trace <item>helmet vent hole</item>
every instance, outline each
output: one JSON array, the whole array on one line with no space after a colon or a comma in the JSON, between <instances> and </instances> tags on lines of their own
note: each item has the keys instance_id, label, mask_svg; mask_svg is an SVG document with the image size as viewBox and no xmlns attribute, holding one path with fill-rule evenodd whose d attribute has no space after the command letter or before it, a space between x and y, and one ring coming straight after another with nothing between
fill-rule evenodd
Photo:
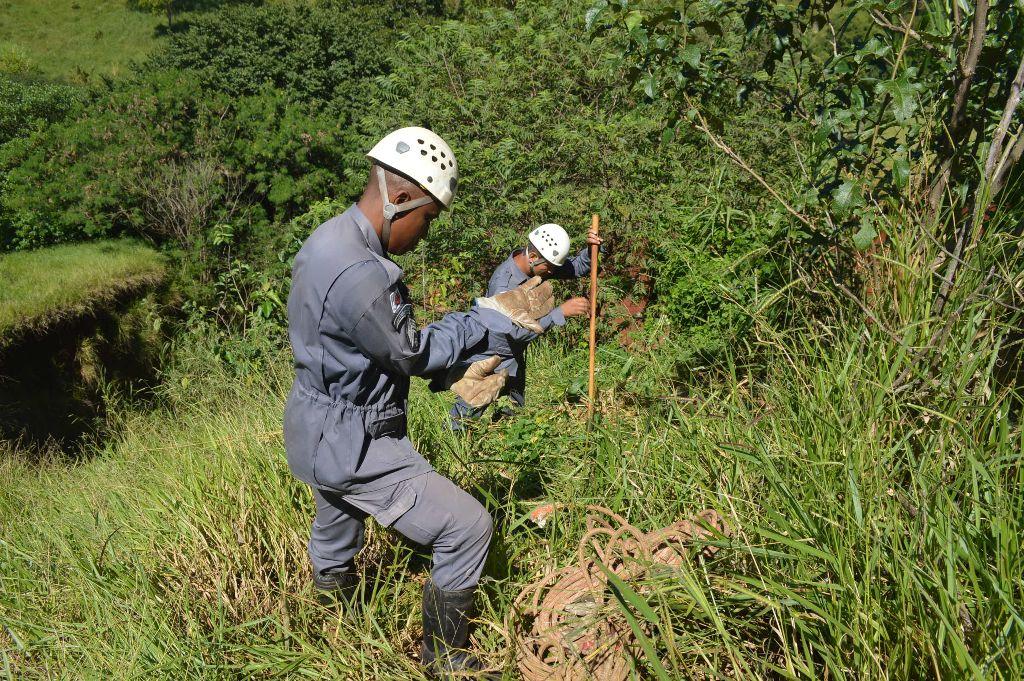
<instances>
[{"instance_id":1,"label":"helmet vent hole","mask_svg":"<svg viewBox=\"0 0 1024 681\"><path fill-rule=\"evenodd\" d=\"M443 171L444 170L446 169L446 165L443 163L441 163L440 167Z\"/></svg>"},{"instance_id":2,"label":"helmet vent hole","mask_svg":"<svg viewBox=\"0 0 1024 681\"><path fill-rule=\"evenodd\" d=\"M432 176L428 176L427 179L428 183L432 183L433 181L433 180Z\"/></svg>"},{"instance_id":3,"label":"helmet vent hole","mask_svg":"<svg viewBox=\"0 0 1024 681\"><path fill-rule=\"evenodd\" d=\"M420 152L422 156L426 156L428 152L425 150L421 150L421 152Z\"/></svg>"},{"instance_id":4,"label":"helmet vent hole","mask_svg":"<svg viewBox=\"0 0 1024 681\"><path fill-rule=\"evenodd\" d=\"M432 156L432 161L436 163L438 159L437 158L436 156Z\"/></svg>"},{"instance_id":5,"label":"helmet vent hole","mask_svg":"<svg viewBox=\"0 0 1024 681\"><path fill-rule=\"evenodd\" d=\"M440 155L442 158L446 158L446 155L444 151L442 151L441 150Z\"/></svg>"},{"instance_id":6,"label":"helmet vent hole","mask_svg":"<svg viewBox=\"0 0 1024 681\"><path fill-rule=\"evenodd\" d=\"M424 140L420 139L417 140L420 145L422 145L424 144Z\"/></svg>"},{"instance_id":7,"label":"helmet vent hole","mask_svg":"<svg viewBox=\"0 0 1024 681\"><path fill-rule=\"evenodd\" d=\"M436 146L433 144L431 144L430 147L431 150L436 150Z\"/></svg>"}]
</instances>

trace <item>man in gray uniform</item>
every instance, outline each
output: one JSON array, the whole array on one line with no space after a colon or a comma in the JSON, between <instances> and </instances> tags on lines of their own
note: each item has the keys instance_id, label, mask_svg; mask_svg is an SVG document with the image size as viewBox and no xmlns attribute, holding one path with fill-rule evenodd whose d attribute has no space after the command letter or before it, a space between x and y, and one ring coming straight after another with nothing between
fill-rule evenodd
<instances>
[{"instance_id":1,"label":"man in gray uniform","mask_svg":"<svg viewBox=\"0 0 1024 681\"><path fill-rule=\"evenodd\" d=\"M312 486L317 508L309 544L315 586L324 594L351 592L356 583L353 559L362 547L365 518L371 516L417 543L432 548L433 569L423 597L424 638L422 658L431 673L479 669L479 660L464 650L476 587L487 555L492 532L491 518L479 501L436 472L414 448L405 431L409 376L428 375L448 368L486 342L486 329L466 313L453 313L421 330L417 329L402 271L387 255L408 253L428 231L430 221L451 204L457 185L457 166L451 149L439 136L424 128L404 128L387 135L368 155L373 162L370 181L357 204L318 227L296 255L288 304L289 326L296 376L285 411L285 442L289 466L297 477ZM495 399L506 378L491 363L466 373L467 395L479 405ZM518 301L538 316L551 310L537 307L537 297L524 289L510 293L497 308L508 312Z\"/></svg>"},{"instance_id":2,"label":"man in gray uniform","mask_svg":"<svg viewBox=\"0 0 1024 681\"><path fill-rule=\"evenodd\" d=\"M544 279L573 279L589 275L591 265L588 245L601 245L604 241L595 231L588 232L587 245L573 257L568 257L570 242L568 234L561 226L552 223L538 226L528 234L528 246L516 250L496 268L489 281L487 296L494 296L514 289L536 275ZM569 317L589 314L589 300L584 297L573 297L537 321L541 329L533 330L509 323L508 319L498 320L496 328L503 330L504 335L492 334L492 346L471 357L469 361L476 361L494 354L503 356L497 370L509 372L509 379L503 391L517 407L525 405L526 369L526 348L539 334L553 326L563 326ZM461 428L463 419L478 417L484 409L475 407L458 397L450 410L451 427L456 430Z\"/></svg>"}]
</instances>

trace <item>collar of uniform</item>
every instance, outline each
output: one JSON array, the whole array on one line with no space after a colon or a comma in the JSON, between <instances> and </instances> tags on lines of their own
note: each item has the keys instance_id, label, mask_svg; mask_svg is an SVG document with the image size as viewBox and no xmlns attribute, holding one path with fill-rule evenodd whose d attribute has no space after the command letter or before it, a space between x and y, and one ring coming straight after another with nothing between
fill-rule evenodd
<instances>
[{"instance_id":1,"label":"collar of uniform","mask_svg":"<svg viewBox=\"0 0 1024 681\"><path fill-rule=\"evenodd\" d=\"M523 273L515 261L515 256L525 249L520 248L513 251L509 258L506 261L509 274L509 284L514 287L520 285L528 280L528 276Z\"/></svg>"},{"instance_id":2,"label":"collar of uniform","mask_svg":"<svg viewBox=\"0 0 1024 681\"><path fill-rule=\"evenodd\" d=\"M384 256L384 254L380 239L369 220L361 211L355 203L346 212L349 216L356 223L363 235L370 250L380 256Z\"/></svg>"}]
</instances>

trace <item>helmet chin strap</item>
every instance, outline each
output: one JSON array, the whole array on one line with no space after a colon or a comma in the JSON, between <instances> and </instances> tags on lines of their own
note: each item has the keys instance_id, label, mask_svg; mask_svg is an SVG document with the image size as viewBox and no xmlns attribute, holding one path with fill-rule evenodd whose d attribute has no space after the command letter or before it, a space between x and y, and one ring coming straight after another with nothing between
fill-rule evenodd
<instances>
[{"instance_id":1,"label":"helmet chin strap","mask_svg":"<svg viewBox=\"0 0 1024 681\"><path fill-rule=\"evenodd\" d=\"M389 251L389 246L392 220L399 214L409 211L432 202L434 199L429 195L401 203L397 205L391 202L387 186L385 170L380 166L375 166L382 206L384 220L380 237L382 248L386 255Z\"/></svg>"},{"instance_id":2,"label":"helmet chin strap","mask_svg":"<svg viewBox=\"0 0 1024 681\"><path fill-rule=\"evenodd\" d=\"M529 273L531 277L536 276L535 269L535 265L543 263L547 261L542 257L534 258L530 256L531 243L530 245L529 242L525 248L525 252L527 259L530 271Z\"/></svg>"}]
</instances>

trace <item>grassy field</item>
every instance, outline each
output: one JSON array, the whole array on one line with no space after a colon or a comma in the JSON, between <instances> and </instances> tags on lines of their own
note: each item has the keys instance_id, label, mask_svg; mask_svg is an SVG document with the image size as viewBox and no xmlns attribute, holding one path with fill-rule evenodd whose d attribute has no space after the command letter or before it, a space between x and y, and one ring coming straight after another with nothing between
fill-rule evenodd
<instances>
[{"instance_id":1,"label":"grassy field","mask_svg":"<svg viewBox=\"0 0 1024 681\"><path fill-rule=\"evenodd\" d=\"M635 667L641 678L1020 678L1023 673L1024 477L1021 428L1009 415L1015 397L993 375L1001 340L984 320L987 303L961 298L965 311L927 361L913 349L942 322L921 314L934 294L931 277L916 277L894 238L889 254L872 265L883 281L896 282L875 305L871 323L820 325L781 335L758 323L743 356L757 355L757 370L734 361L685 398L664 395L672 374L671 337L630 355L608 344L599 355L602 412L599 426L588 436L581 405L566 399L586 373L582 326L569 328L532 349L528 408L515 418L459 436L444 429L449 396L430 394L415 381L410 426L414 440L438 467L487 503L496 521L496 535L484 579L478 643L494 665L516 678L512 640L519 625L512 604L525 585L573 559L589 504L606 504L646 531L709 507L719 510L734 530L713 559L693 560L632 585L645 602L634 608L612 599L597 616L646 618L653 657L637 649ZM0 640L4 671L12 678L417 678L418 597L426 562L388 533L372 527L361 561L365 591L362 611L342 615L318 606L310 593L305 543L313 507L308 490L289 476L279 428L291 371L285 352L244 367L218 361L203 338L191 338L165 378L162 409L147 413L120 412L117 436L81 465L30 464L13 452L0 458ZM551 500L568 504L545 527L522 521L530 510ZM905 380L927 374L932 365L942 385ZM784 304L771 295L761 305Z\"/></svg>"},{"instance_id":2,"label":"grassy field","mask_svg":"<svg viewBox=\"0 0 1024 681\"><path fill-rule=\"evenodd\" d=\"M165 265L162 256L152 249L133 241L100 241L0 255L0 344L25 331L44 329L56 321L81 314L125 293L151 286L164 277Z\"/></svg>"},{"instance_id":3,"label":"grassy field","mask_svg":"<svg viewBox=\"0 0 1024 681\"><path fill-rule=\"evenodd\" d=\"M129 9L125 0L0 0L0 53L11 52L23 58L40 70L44 76L59 80L76 80L79 71L92 75L117 77L124 74L129 62L145 57L157 42L156 28L167 20L160 15Z\"/></svg>"}]
</instances>

